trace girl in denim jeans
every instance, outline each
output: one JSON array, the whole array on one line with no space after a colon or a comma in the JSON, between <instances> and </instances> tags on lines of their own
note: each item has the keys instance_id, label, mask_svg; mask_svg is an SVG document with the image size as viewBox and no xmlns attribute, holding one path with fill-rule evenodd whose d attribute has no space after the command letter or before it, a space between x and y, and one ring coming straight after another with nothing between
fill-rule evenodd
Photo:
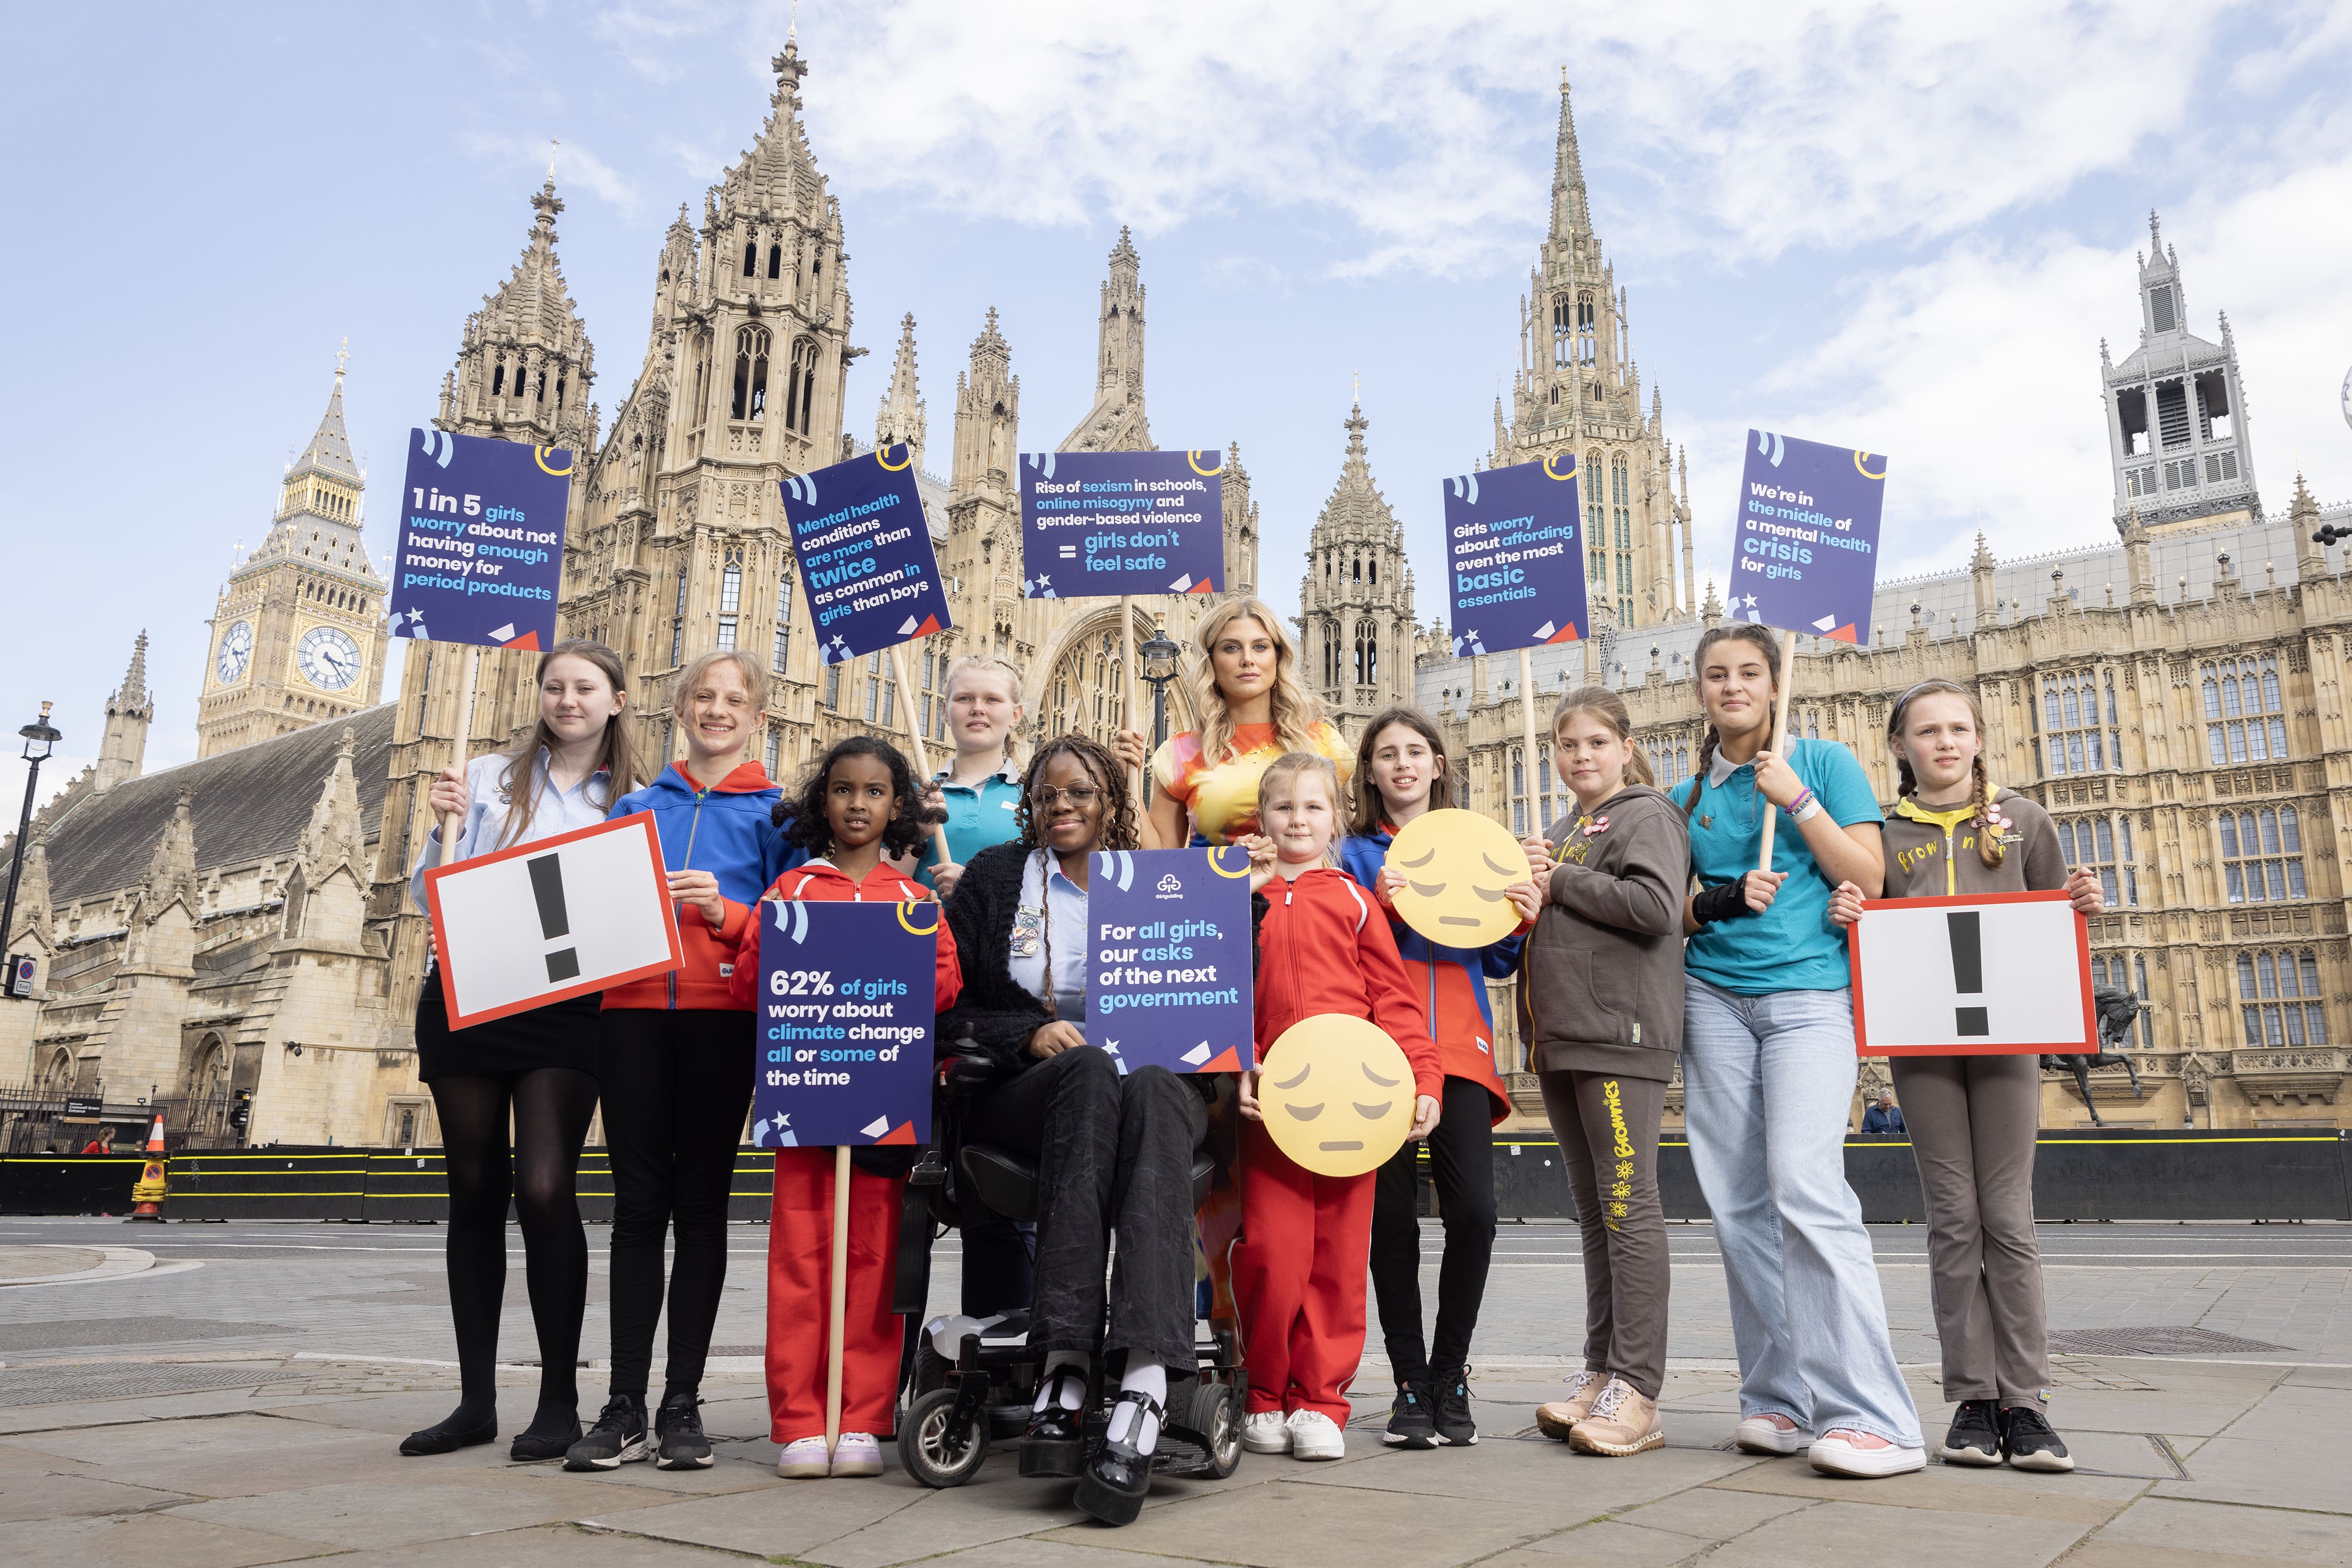
<instances>
[{"instance_id":1,"label":"girl in denim jeans","mask_svg":"<svg viewBox=\"0 0 2352 1568\"><path fill-rule=\"evenodd\" d=\"M1723 1254L1742 1380L1738 1447L1753 1453L1807 1454L1815 1469L1876 1478L1921 1469L1926 1459L1916 1410L1895 1362L1872 1249L1843 1169L1843 1148L1857 1068L1844 941L1826 919L1832 887L1848 882L1874 897L1884 883L1880 810L1858 761L1840 744L1771 735L1780 652L1769 630L1735 622L1708 631L1694 656L1698 695L1709 720L1695 779L1676 797L1689 821L1692 865L1702 890L1686 901L1684 1072L1689 1147ZM1769 870L1754 870L1765 811L1784 812Z\"/></svg>"}]
</instances>

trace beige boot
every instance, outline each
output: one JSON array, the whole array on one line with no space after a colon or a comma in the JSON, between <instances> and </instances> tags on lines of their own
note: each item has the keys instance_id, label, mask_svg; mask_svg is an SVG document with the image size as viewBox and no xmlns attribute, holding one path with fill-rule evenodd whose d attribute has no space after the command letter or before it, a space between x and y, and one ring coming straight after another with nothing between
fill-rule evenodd
<instances>
[{"instance_id":1,"label":"beige boot","mask_svg":"<svg viewBox=\"0 0 2352 1568\"><path fill-rule=\"evenodd\" d=\"M1569 1399L1544 1404L1537 1410L1537 1422L1539 1431L1548 1437L1562 1441L1570 1441L1572 1427L1586 1417L1607 1380L1604 1374L1585 1368L1571 1377L1571 1390Z\"/></svg>"},{"instance_id":2,"label":"beige boot","mask_svg":"<svg viewBox=\"0 0 2352 1568\"><path fill-rule=\"evenodd\" d=\"M1664 1434L1655 1404L1622 1378L1612 1377L1593 1403L1590 1414L1573 1427L1570 1440L1576 1450L1609 1457L1628 1457L1664 1445Z\"/></svg>"}]
</instances>

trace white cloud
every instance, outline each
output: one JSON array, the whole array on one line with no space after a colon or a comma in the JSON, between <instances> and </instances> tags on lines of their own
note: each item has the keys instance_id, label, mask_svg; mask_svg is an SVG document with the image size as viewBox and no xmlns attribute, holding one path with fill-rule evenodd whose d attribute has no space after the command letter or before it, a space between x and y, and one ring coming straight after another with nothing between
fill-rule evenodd
<instances>
[{"instance_id":1,"label":"white cloud","mask_svg":"<svg viewBox=\"0 0 2352 1568\"><path fill-rule=\"evenodd\" d=\"M1122 220L1153 231L1237 204L1336 211L1360 230L1357 252L1333 263L1339 273L1477 274L1519 261L1529 214L1544 211L1553 70L1569 62L1581 115L1609 127L1601 157L1655 198L1614 219L1617 235L1654 253L1737 245L1742 255L1961 232L1993 214L2057 196L2087 173L2121 167L2149 140L2179 129L2231 7L2215 0L2053 7L2025 0L1941 10L1840 3L1797 13L1750 5L1592 12L1475 0L1438 12L1401 0L1340 5L1328 0L1147 0L1129 5L972 5L965 0L904 0L851 12L813 7L801 19L809 115L825 166L866 189L897 189L961 215L1075 225ZM762 72L782 37L790 0L710 5L638 3L602 12L593 29L639 69L667 77L723 37L748 70ZM2294 63L2342 50L2341 30L2323 9L2275 52Z\"/></svg>"},{"instance_id":2,"label":"white cloud","mask_svg":"<svg viewBox=\"0 0 2352 1568\"><path fill-rule=\"evenodd\" d=\"M613 204L625 217L635 215L641 198L632 182L584 145L555 138L559 145L516 137L467 132L462 139L467 151L475 157L502 168L527 169L535 175L542 175L552 158L560 192L583 189Z\"/></svg>"}]
</instances>

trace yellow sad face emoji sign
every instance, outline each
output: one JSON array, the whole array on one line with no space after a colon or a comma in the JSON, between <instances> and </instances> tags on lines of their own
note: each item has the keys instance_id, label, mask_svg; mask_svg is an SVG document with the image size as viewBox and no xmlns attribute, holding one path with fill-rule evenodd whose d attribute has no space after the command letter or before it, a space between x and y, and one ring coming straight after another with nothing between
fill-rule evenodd
<instances>
[{"instance_id":1,"label":"yellow sad face emoji sign","mask_svg":"<svg viewBox=\"0 0 2352 1568\"><path fill-rule=\"evenodd\" d=\"M1300 1020L1284 1032L1265 1057L1256 1092L1266 1129L1277 1145L1294 1163L1318 1175L1341 1177L1370 1172L1383 1164L1405 1140L1413 1121L1416 1092L1410 1062L1394 1040L1368 1020L1343 1014L1325 1014Z\"/></svg>"},{"instance_id":2,"label":"yellow sad face emoji sign","mask_svg":"<svg viewBox=\"0 0 2352 1568\"><path fill-rule=\"evenodd\" d=\"M1521 916L1504 891L1511 884L1530 880L1527 853L1503 826L1481 813L1454 808L1425 812L1394 836L1384 864L1402 873L1407 884L1392 895L1394 908L1411 928L1433 942L1455 947L1479 947L1501 939L1518 927Z\"/></svg>"}]
</instances>

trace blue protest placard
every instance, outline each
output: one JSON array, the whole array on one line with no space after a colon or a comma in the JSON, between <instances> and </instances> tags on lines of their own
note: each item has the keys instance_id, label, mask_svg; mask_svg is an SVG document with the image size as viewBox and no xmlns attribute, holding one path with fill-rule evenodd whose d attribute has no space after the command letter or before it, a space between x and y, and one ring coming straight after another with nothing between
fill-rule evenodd
<instances>
[{"instance_id":1,"label":"blue protest placard","mask_svg":"<svg viewBox=\"0 0 2352 1568\"><path fill-rule=\"evenodd\" d=\"M1543 460L1452 477L1444 482L1444 514L1452 592L1449 625L1456 657L1580 640L1591 635L1584 547L1580 543L1579 473L1573 453Z\"/></svg>"},{"instance_id":2,"label":"blue protest placard","mask_svg":"<svg viewBox=\"0 0 2352 1568\"><path fill-rule=\"evenodd\" d=\"M1090 964L1086 1038L1118 1060L1121 1073L1154 1063L1179 1073L1246 1071L1255 1065L1251 923L1248 852L1236 845L1223 848L1097 852L1087 892Z\"/></svg>"},{"instance_id":3,"label":"blue protest placard","mask_svg":"<svg viewBox=\"0 0 2352 1568\"><path fill-rule=\"evenodd\" d=\"M1019 465L1023 526L1024 597L1041 598L1222 592L1223 585L1223 455L1214 449L1179 452L1034 453L1022 455Z\"/></svg>"},{"instance_id":4,"label":"blue protest placard","mask_svg":"<svg viewBox=\"0 0 2352 1568\"><path fill-rule=\"evenodd\" d=\"M1884 455L1751 429L1740 492L1729 606L1733 618L1855 643L1868 643L1887 461Z\"/></svg>"},{"instance_id":5,"label":"blue protest placard","mask_svg":"<svg viewBox=\"0 0 2352 1568\"><path fill-rule=\"evenodd\" d=\"M752 1143L761 1147L922 1144L929 1137L940 905L929 903L880 904L761 901L755 909L761 923Z\"/></svg>"},{"instance_id":6,"label":"blue protest placard","mask_svg":"<svg viewBox=\"0 0 2352 1568\"><path fill-rule=\"evenodd\" d=\"M824 664L835 664L950 628L952 622L919 497L910 450L900 443L809 474L790 476L781 481L790 530Z\"/></svg>"},{"instance_id":7,"label":"blue protest placard","mask_svg":"<svg viewBox=\"0 0 2352 1568\"><path fill-rule=\"evenodd\" d=\"M394 636L541 651L553 644L572 457L568 450L427 429L412 430L401 504L396 564L387 609Z\"/></svg>"}]
</instances>

